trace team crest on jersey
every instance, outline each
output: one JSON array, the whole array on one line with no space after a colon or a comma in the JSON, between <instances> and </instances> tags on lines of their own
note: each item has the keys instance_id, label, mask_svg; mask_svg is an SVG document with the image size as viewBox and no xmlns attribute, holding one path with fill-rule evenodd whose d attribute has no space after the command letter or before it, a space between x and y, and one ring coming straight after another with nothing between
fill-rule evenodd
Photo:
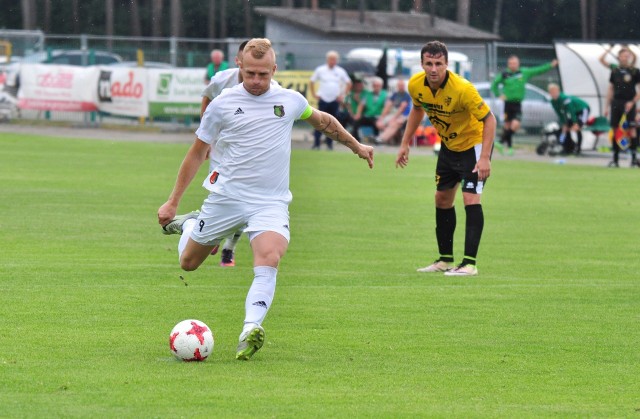
<instances>
[{"instance_id":1,"label":"team crest on jersey","mask_svg":"<svg viewBox=\"0 0 640 419\"><path fill-rule=\"evenodd\" d=\"M449 106L451 103L452 98L448 96L446 97L445 97L444 101L445 105Z\"/></svg>"},{"instance_id":2,"label":"team crest on jersey","mask_svg":"<svg viewBox=\"0 0 640 419\"><path fill-rule=\"evenodd\" d=\"M213 171L210 176L209 180L211 184L215 184L218 178L219 174L217 171Z\"/></svg>"},{"instance_id":3,"label":"team crest on jersey","mask_svg":"<svg viewBox=\"0 0 640 419\"><path fill-rule=\"evenodd\" d=\"M274 105L274 113L277 117L281 118L285 116L285 112L284 107L283 105Z\"/></svg>"}]
</instances>

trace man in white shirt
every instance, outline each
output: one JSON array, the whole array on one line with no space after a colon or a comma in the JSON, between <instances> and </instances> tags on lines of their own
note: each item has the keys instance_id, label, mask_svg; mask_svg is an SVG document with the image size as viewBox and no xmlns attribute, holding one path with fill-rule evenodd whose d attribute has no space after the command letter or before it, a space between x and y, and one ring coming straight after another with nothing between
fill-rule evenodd
<instances>
[{"instance_id":1,"label":"man in white shirt","mask_svg":"<svg viewBox=\"0 0 640 419\"><path fill-rule=\"evenodd\" d=\"M339 54L335 51L328 51L326 55L326 64L317 67L311 77L309 86L312 96L318 99L318 110L325 112L335 117L337 116L341 104L351 88L352 83L350 78L346 71L341 67L337 65L339 58ZM313 149L319 149L321 144L320 140L322 135L320 131L314 130L314 142ZM328 149L332 149L332 142L331 138L326 136L326 144ZM316 92L316 82L321 86Z\"/></svg>"},{"instance_id":2,"label":"man in white shirt","mask_svg":"<svg viewBox=\"0 0 640 419\"><path fill-rule=\"evenodd\" d=\"M314 128L342 143L373 167L373 148L359 143L330 115L310 107L305 98L297 92L270 84L276 69L275 54L268 39L253 39L245 46L241 68L243 83L225 90L207 107L200 126L196 132L197 137L181 164L175 185L167 201L158 209L158 220L164 231L173 234L181 234L178 249L181 268L190 271L197 269L220 241L241 227L249 235L254 261L254 278L245 302L245 319L235 358L248 361L264 344L264 330L261 325L274 298L278 263L288 248L289 234L288 205L292 197L289 188L291 133L295 120L304 120ZM204 179L204 186L211 192L203 204L201 211L175 217L182 196L204 161L213 142L219 165Z\"/></svg>"}]
</instances>

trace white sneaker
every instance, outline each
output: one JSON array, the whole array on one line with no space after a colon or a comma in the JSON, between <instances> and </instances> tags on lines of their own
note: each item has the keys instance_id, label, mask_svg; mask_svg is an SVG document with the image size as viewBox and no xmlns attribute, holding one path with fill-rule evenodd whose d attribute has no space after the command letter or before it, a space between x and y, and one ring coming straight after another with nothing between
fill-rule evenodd
<instances>
[{"instance_id":1,"label":"white sneaker","mask_svg":"<svg viewBox=\"0 0 640 419\"><path fill-rule=\"evenodd\" d=\"M445 271L445 275L450 276L473 276L478 274L477 266L469 264L464 265L460 265L446 272Z\"/></svg>"},{"instance_id":2,"label":"white sneaker","mask_svg":"<svg viewBox=\"0 0 640 419\"><path fill-rule=\"evenodd\" d=\"M426 267L417 269L417 272L446 272L453 268L455 268L454 267L453 263L447 262L440 260L436 260L435 262L430 265Z\"/></svg>"},{"instance_id":3,"label":"white sneaker","mask_svg":"<svg viewBox=\"0 0 640 419\"><path fill-rule=\"evenodd\" d=\"M196 210L189 213L182 215L177 216L168 223L162 226L163 234L167 235L174 234L182 234L182 227L185 221L189 219L196 219L201 211Z\"/></svg>"}]
</instances>

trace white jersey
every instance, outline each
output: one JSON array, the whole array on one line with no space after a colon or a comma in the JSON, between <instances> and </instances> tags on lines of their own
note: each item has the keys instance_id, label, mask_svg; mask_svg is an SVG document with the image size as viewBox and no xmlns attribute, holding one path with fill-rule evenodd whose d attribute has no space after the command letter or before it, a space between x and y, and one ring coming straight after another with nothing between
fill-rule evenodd
<instances>
[{"instance_id":1,"label":"white jersey","mask_svg":"<svg viewBox=\"0 0 640 419\"><path fill-rule=\"evenodd\" d=\"M201 94L202 97L206 97L211 100L218 96L224 89L232 87L240 83L239 77L240 77L240 68L233 68L217 72L212 78L210 82Z\"/></svg>"},{"instance_id":2,"label":"white jersey","mask_svg":"<svg viewBox=\"0 0 640 419\"><path fill-rule=\"evenodd\" d=\"M350 78L346 71L341 66L335 65L331 69L325 64L316 68L310 79L313 82L319 82L320 86L317 92L318 96L325 102L334 102L340 95L344 93L346 85L351 82Z\"/></svg>"},{"instance_id":3,"label":"white jersey","mask_svg":"<svg viewBox=\"0 0 640 419\"><path fill-rule=\"evenodd\" d=\"M212 101L215 97L219 96L222 91L233 86L240 84L240 68L234 68L217 72L211 79L211 81L207 87L203 91L201 95L202 97L206 97ZM212 153L210 153L210 157L209 172L213 171L215 167L219 164L217 154L214 152L215 148L215 143L212 143ZM271 84L276 86L278 83L272 79Z\"/></svg>"},{"instance_id":4,"label":"white jersey","mask_svg":"<svg viewBox=\"0 0 640 419\"><path fill-rule=\"evenodd\" d=\"M252 95L246 91L242 83L222 92L206 110L196 134L201 141L210 144L215 143L214 154L218 163L203 182L203 186L211 192L252 203L260 203L266 200L289 203L292 197L289 188L289 178L292 128L295 121L301 117L309 105L306 99L298 92L272 84L267 92L259 96Z\"/></svg>"}]
</instances>

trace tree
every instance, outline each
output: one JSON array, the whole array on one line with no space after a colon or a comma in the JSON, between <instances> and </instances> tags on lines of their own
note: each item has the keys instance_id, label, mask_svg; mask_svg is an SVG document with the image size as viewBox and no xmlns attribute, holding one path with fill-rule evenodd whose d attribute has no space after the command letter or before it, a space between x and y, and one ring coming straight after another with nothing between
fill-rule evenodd
<instances>
[{"instance_id":1,"label":"tree","mask_svg":"<svg viewBox=\"0 0 640 419\"><path fill-rule=\"evenodd\" d=\"M469 25L470 7L470 0L457 0L457 22L464 25Z\"/></svg>"},{"instance_id":2,"label":"tree","mask_svg":"<svg viewBox=\"0 0 640 419\"><path fill-rule=\"evenodd\" d=\"M207 22L208 20L208 36L210 40L216 38L216 24L215 20L216 16L216 0L209 0L208 15Z\"/></svg>"},{"instance_id":3,"label":"tree","mask_svg":"<svg viewBox=\"0 0 640 419\"><path fill-rule=\"evenodd\" d=\"M72 0L72 13L73 29L73 33L77 34L81 33L79 6L79 0Z\"/></svg>"},{"instance_id":4,"label":"tree","mask_svg":"<svg viewBox=\"0 0 640 419\"><path fill-rule=\"evenodd\" d=\"M253 27L252 22L252 14L251 5L249 1L245 1L244 3L243 1L244 11L244 22L245 34L244 32L245 37L251 37L252 35L252 31Z\"/></svg>"},{"instance_id":5,"label":"tree","mask_svg":"<svg viewBox=\"0 0 640 419\"><path fill-rule=\"evenodd\" d=\"M503 4L503 0L497 0L496 2L495 11L492 29L492 33L498 35L499 35L500 31L501 18L502 14Z\"/></svg>"},{"instance_id":6,"label":"tree","mask_svg":"<svg viewBox=\"0 0 640 419\"><path fill-rule=\"evenodd\" d=\"M228 36L227 31L227 0L221 0L220 24L220 36L221 38L225 38Z\"/></svg>"},{"instance_id":7,"label":"tree","mask_svg":"<svg viewBox=\"0 0 640 419\"><path fill-rule=\"evenodd\" d=\"M182 34L182 9L181 0L170 0L170 10L171 22L170 26L171 30L171 36L180 37Z\"/></svg>"},{"instance_id":8,"label":"tree","mask_svg":"<svg viewBox=\"0 0 640 419\"><path fill-rule=\"evenodd\" d=\"M155 37L162 37L162 20L163 4L163 0L152 0L151 14L151 18L152 36Z\"/></svg>"},{"instance_id":9,"label":"tree","mask_svg":"<svg viewBox=\"0 0 640 419\"><path fill-rule=\"evenodd\" d=\"M42 27L45 32L46 33L50 32L51 28L51 14L52 10L51 6L51 0L44 0L44 10L43 23Z\"/></svg>"},{"instance_id":10,"label":"tree","mask_svg":"<svg viewBox=\"0 0 640 419\"><path fill-rule=\"evenodd\" d=\"M588 34L590 39L596 39L597 35L597 30L598 14L597 10L598 8L598 4L597 0L590 0L589 5L590 5L589 22L589 30ZM636 17L638 16L633 16Z\"/></svg>"},{"instance_id":11,"label":"tree","mask_svg":"<svg viewBox=\"0 0 640 419\"><path fill-rule=\"evenodd\" d=\"M140 16L138 0L128 0L130 1L131 31L131 35L138 37L142 36L142 32Z\"/></svg>"},{"instance_id":12,"label":"tree","mask_svg":"<svg viewBox=\"0 0 640 419\"><path fill-rule=\"evenodd\" d=\"M22 21L23 29L35 29L36 19L36 9L34 0L21 0L22 16Z\"/></svg>"},{"instance_id":13,"label":"tree","mask_svg":"<svg viewBox=\"0 0 640 419\"><path fill-rule=\"evenodd\" d=\"M105 34L108 36L114 36L114 0L105 0L105 23L106 21ZM112 40L108 38L107 43L107 47L110 51L112 48Z\"/></svg>"}]
</instances>

